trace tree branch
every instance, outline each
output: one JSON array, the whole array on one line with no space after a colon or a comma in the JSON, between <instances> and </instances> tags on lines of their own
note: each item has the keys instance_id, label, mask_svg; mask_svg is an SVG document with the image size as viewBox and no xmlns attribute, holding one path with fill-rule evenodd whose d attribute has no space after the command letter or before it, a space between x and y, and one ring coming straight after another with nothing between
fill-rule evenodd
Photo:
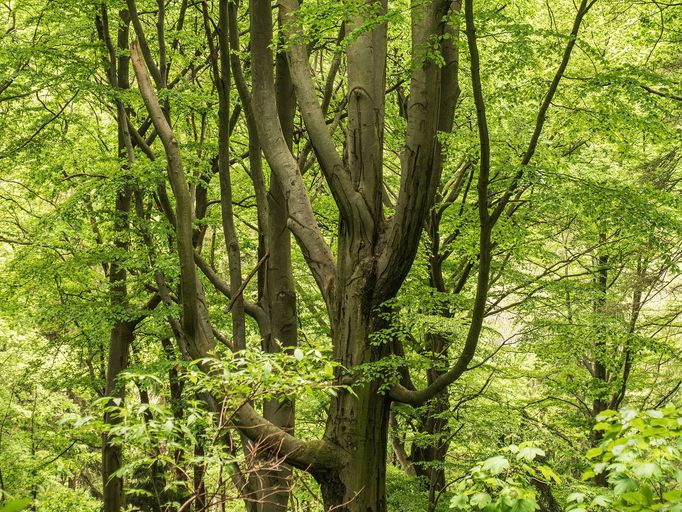
<instances>
[{"instance_id":1,"label":"tree branch","mask_svg":"<svg viewBox=\"0 0 682 512\"><path fill-rule=\"evenodd\" d=\"M297 20L298 0L281 0L280 5L284 20L285 33L287 42L287 58L300 109L307 131L324 174L343 219L350 223L355 222L358 215L362 224L371 225L373 221L360 193L354 189L350 176L337 150L326 124L322 109L318 101L309 64L306 46L301 42L302 28Z\"/></svg>"},{"instance_id":2,"label":"tree branch","mask_svg":"<svg viewBox=\"0 0 682 512\"><path fill-rule=\"evenodd\" d=\"M500 215L504 211L515 192L525 172L525 168L530 162L535 153L546 119L547 113L558 88L560 82L570 61L573 49L576 43L578 34L584 17L596 1L582 0L578 9L568 41L563 54L562 60L554 76L547 92L539 109L533 133L528 146L521 160L521 168L514 177L510 185L498 204L491 216L493 224L496 223Z\"/></svg>"},{"instance_id":3,"label":"tree branch","mask_svg":"<svg viewBox=\"0 0 682 512\"><path fill-rule=\"evenodd\" d=\"M331 250L323 237L314 214L310 200L296 161L287 146L283 133L274 99L275 95L273 78L272 53L270 46L272 39L272 23L270 2L266 0L253 0L250 4L253 95L253 104L260 143L266 158L272 170L287 189L287 204L289 212L289 227L296 238L328 307L332 304L334 282L336 270Z\"/></svg>"},{"instance_id":4,"label":"tree branch","mask_svg":"<svg viewBox=\"0 0 682 512\"><path fill-rule=\"evenodd\" d=\"M465 15L466 33L470 56L471 79L476 110L480 145L479 172L477 187L480 228L479 245L479 264L477 284L471 321L463 349L455 365L447 372L436 378L428 387L415 391L411 391L401 385L395 385L389 392L389 396L396 401L412 404L420 404L434 397L462 375L475 355L482 328L489 286L491 255L491 237L492 223L489 214L487 200L490 166L490 142L480 74L480 60L474 21L473 0L465 0Z\"/></svg>"}]
</instances>

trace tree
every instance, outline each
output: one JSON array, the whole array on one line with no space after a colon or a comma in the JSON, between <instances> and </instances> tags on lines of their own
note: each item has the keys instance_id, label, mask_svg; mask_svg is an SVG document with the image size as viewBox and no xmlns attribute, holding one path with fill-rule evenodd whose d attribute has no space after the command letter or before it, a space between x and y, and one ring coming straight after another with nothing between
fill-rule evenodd
<instances>
[{"instance_id":1,"label":"tree","mask_svg":"<svg viewBox=\"0 0 682 512\"><path fill-rule=\"evenodd\" d=\"M84 504L101 498L105 510L219 510L232 506L252 512L278 512L297 508L376 511L414 506L434 511L447 506L453 490L482 504L485 479L462 480L474 460L495 460L503 446L542 447L534 461L569 483L562 487L544 470L527 471L525 454L508 458L525 477L505 481L529 498L510 506L559 509L584 462L580 456L596 413L611 406L672 401L680 387L673 382L659 393L654 384L676 371L678 309L673 301L677 275L678 106L674 50L666 38L678 24L671 5L638 4L625 10L590 0L539 5L523 0L501 5L443 0L419 1L207 2L133 0L93 3L26 0L4 6L9 29L0 42L0 135L3 317L11 323L11 335L30 328L50 348L64 347L60 381L38 365L47 382L73 404L47 449L56 460L73 460L58 451L62 443L89 457L85 467L67 467L49 487ZM32 404L35 420L6 423L19 462L36 457L42 443L27 442L52 409L20 384L0 391L19 404ZM41 507L48 491L20 477L6 457L0 460L1 486ZM10 375L21 375L19 359L8 364ZM665 308L647 295L671 297ZM632 42L624 36L623 27L636 27ZM485 490L502 507L509 501ZM419 495L400 503L410 489Z\"/></svg>"}]
</instances>

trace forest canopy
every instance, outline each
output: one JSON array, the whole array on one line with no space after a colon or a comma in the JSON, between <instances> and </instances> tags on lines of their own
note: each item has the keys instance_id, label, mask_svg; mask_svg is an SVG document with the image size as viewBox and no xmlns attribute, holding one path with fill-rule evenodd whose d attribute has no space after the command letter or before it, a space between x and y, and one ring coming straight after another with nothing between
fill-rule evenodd
<instances>
[{"instance_id":1,"label":"forest canopy","mask_svg":"<svg viewBox=\"0 0 682 512\"><path fill-rule=\"evenodd\" d=\"M599 512L682 511L682 3L662 0L4 0L0 13L0 512L289 512Z\"/></svg>"}]
</instances>

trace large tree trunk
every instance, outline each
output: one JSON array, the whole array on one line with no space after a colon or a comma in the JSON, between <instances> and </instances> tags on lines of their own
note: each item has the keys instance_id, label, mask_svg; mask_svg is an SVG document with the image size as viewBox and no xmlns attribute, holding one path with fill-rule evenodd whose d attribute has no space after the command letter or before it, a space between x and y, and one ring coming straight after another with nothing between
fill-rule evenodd
<instances>
[{"instance_id":1,"label":"large tree trunk","mask_svg":"<svg viewBox=\"0 0 682 512\"><path fill-rule=\"evenodd\" d=\"M348 455L346 465L339 471L315 475L320 485L326 510L345 512L386 512L385 486L386 472L386 454L388 423L390 404L386 396L378 392L378 386L376 382L355 389L356 397L344 391L334 401L328 423L336 442Z\"/></svg>"},{"instance_id":2,"label":"large tree trunk","mask_svg":"<svg viewBox=\"0 0 682 512\"><path fill-rule=\"evenodd\" d=\"M439 85L439 68L432 62L421 63L412 84L410 107L412 125L409 131L404 161L405 173L401 182L401 199L388 234L384 233L384 217L382 209L383 137L387 30L385 24L362 32L347 50L348 88L348 123L346 153L341 159L326 127L311 77L306 47L297 42L290 43L286 52L302 117L319 163L339 209L339 235L336 263L320 232L297 165L283 139L284 130L273 103L270 4L265 2L251 1L251 39L254 106L258 111L258 130L266 157L273 172L286 187L289 227L294 233L327 305L331 320L334 360L339 363L335 376L336 384L352 387L352 392L341 389L331 401L324 439L340 458L329 465L309 468L321 487L326 510L380 512L386 511L385 488L386 456L390 401L381 386L381 378L362 375L367 366L389 355L388 346L377 343L372 336L384 327L380 311L381 304L395 296L415 254L425 215L434 192L433 160L438 113ZM443 29L442 20L449 2L434 2L415 15L413 42L417 48ZM378 15L386 11L386 1L368 0L368 7ZM346 33L362 27L365 19L360 15L347 23ZM290 14L299 6L295 0L286 0L279 5ZM297 25L295 20L288 25L286 36L296 41Z\"/></svg>"},{"instance_id":3,"label":"large tree trunk","mask_svg":"<svg viewBox=\"0 0 682 512\"><path fill-rule=\"evenodd\" d=\"M366 382L360 373L348 374L339 369L337 377L339 383L353 386L353 393L341 389L331 403L325 437L327 441L340 448L345 455L345 464L341 470L315 476L321 486L325 510L348 512L386 512L385 490L386 456L390 406L390 399L379 389L380 383L376 378ZM367 302L368 294L352 284L343 302L343 314L338 330L334 334L335 346L341 349L340 354L344 367L353 367L378 360L381 356L382 347L371 346L371 333L376 330L376 319L370 316Z\"/></svg>"},{"instance_id":4,"label":"large tree trunk","mask_svg":"<svg viewBox=\"0 0 682 512\"><path fill-rule=\"evenodd\" d=\"M337 384L352 386L353 392L341 389L331 401L324 439L341 449L346 457L344 466L335 473L318 477L326 509L347 512L386 512L385 486L390 400L380 389L380 379L363 373L365 365L376 362L388 354L388 346L371 338L386 325L380 314L381 303L390 296L377 296L377 262L381 253L379 241L382 224L382 201L384 100L387 38L386 25L380 25L373 30L362 33L347 51L349 100L348 107L347 157L349 189L360 192L366 210L354 211L340 207L339 236L334 300L330 311L334 360L340 364L335 375ZM358 17L347 23L346 32L350 33L365 21ZM386 1L369 2L379 15L386 10ZM327 166L335 165L330 156ZM344 196L338 193L342 203Z\"/></svg>"},{"instance_id":5,"label":"large tree trunk","mask_svg":"<svg viewBox=\"0 0 682 512\"><path fill-rule=\"evenodd\" d=\"M386 327L385 319L380 315L375 302L374 277L376 273L376 259L372 257L373 248L370 240L359 241L356 233L351 239L342 227L339 243L338 292L334 314L335 320L332 334L335 360L342 365L336 369L336 382L341 385L352 386L353 392L341 389L331 401L324 439L340 449L345 456L344 465L339 471L315 476L321 487L326 510L376 512L386 512L385 486L390 400L385 392L380 389L381 379L363 373L362 366L378 361L388 354L388 345L377 342L372 336Z\"/></svg>"}]
</instances>

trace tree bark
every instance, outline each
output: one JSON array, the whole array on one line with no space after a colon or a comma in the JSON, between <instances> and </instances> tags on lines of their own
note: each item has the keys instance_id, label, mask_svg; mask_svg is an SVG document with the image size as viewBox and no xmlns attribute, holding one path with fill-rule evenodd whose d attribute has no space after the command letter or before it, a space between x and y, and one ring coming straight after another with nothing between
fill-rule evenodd
<instances>
[{"instance_id":1,"label":"tree bark","mask_svg":"<svg viewBox=\"0 0 682 512\"><path fill-rule=\"evenodd\" d=\"M325 444L336 449L338 463L332 466L320 464L310 470L320 485L326 510L386 512L385 487L386 457L390 399L381 389L381 378L365 377L358 370L389 355L389 346L373 343L373 336L385 327L380 305L395 295L414 257L426 213L433 198L434 166L440 92L440 69L429 58L418 61L412 82L410 107L413 122L409 128L398 212L386 231L382 212L383 123L386 51L386 24L360 34L347 50L349 87L347 155L344 161L340 158L326 128L312 83L305 47L293 39L288 48L287 56L302 115L319 163L339 210L338 256L336 264L312 214L310 201L303 187L297 163L286 144L281 122L277 119L273 91L272 55L269 49L272 38L270 3L263 0L252 0L250 4L252 71L259 134L268 163L285 188L290 228L296 237L328 307L332 331L333 357L341 366L336 369L335 383L353 388L351 392L341 387L331 402L324 438ZM413 44L423 50L431 38L444 30L443 17L450 2L434 2L425 6L415 6ZM386 1L368 0L364 6L374 15L380 16L386 9ZM288 13L294 13L299 3L288 0L282 3ZM359 14L345 29L349 33L363 22ZM297 34L295 24L287 36Z\"/></svg>"},{"instance_id":2,"label":"tree bark","mask_svg":"<svg viewBox=\"0 0 682 512\"><path fill-rule=\"evenodd\" d=\"M103 489L103 512L119 512L124 506L123 478L114 475L122 466L123 461L122 446L111 444L108 434L104 434L102 440L102 467ZM106 396L112 398L123 400L125 396L124 386L117 385L116 378L128 365L128 354L130 345L133 340L133 328L125 322L117 322L113 329L110 337L107 376ZM111 427L117 425L120 421L115 414L106 413L104 419L105 424Z\"/></svg>"},{"instance_id":3,"label":"tree bark","mask_svg":"<svg viewBox=\"0 0 682 512\"><path fill-rule=\"evenodd\" d=\"M120 405L125 397L125 386L117 381L122 371L128 367L130 346L134 338L135 324L125 318L129 307L127 288L127 273L120 261L116 260L109 264L110 301L114 317L114 324L111 331L108 350L105 396L118 400ZM109 84L114 88L129 89L129 60L125 53L128 47L128 32L129 20L126 12L122 10L117 39L118 56L110 37L107 9L103 6L97 20L98 32L108 51L108 57L105 62ZM122 447L111 443L108 433L103 433L102 441L103 512L120 512L125 503L122 477L114 475L122 467L123 459ZM129 250L129 224L128 217L131 206L132 190L130 185L125 183L116 195L113 227L114 245L121 255ZM121 169L126 175L134 158L127 122L127 114L121 101L117 99L118 157L126 160ZM104 414L104 423L110 427L117 425L120 421L116 414L108 412Z\"/></svg>"},{"instance_id":4,"label":"tree bark","mask_svg":"<svg viewBox=\"0 0 682 512\"><path fill-rule=\"evenodd\" d=\"M276 353L284 349L292 349L297 346L298 336L296 297L293 281L291 255L291 237L287 225L288 213L283 186L276 174L272 173L270 177L270 187L268 195L268 218L267 231L269 254L267 265L265 293L271 328L270 336L265 338L265 352ZM280 52L276 59L276 94L279 118L286 143L291 151L293 141L294 121L296 101L286 58ZM263 496L260 512L287 512L293 475L291 467L283 463L267 470L264 475ZM263 403L263 417L293 436L295 421L295 401L287 397L276 397Z\"/></svg>"},{"instance_id":5,"label":"tree bark","mask_svg":"<svg viewBox=\"0 0 682 512\"><path fill-rule=\"evenodd\" d=\"M386 394L380 391L381 381L374 376L365 381L358 372L351 373L340 369L336 373L337 383L353 386L353 393L341 389L331 402L324 440L342 449L344 464L340 470L315 475L321 489L326 509L347 512L386 512L385 490L386 462L390 401ZM384 327L371 312L372 289L371 282L361 278L365 271L371 276L372 270L366 261L355 267L349 278L349 284L343 288L344 294L339 313L339 321L333 332L335 358L346 368L353 368L377 361L386 355L386 346L373 346L371 342L372 334Z\"/></svg>"}]
</instances>

